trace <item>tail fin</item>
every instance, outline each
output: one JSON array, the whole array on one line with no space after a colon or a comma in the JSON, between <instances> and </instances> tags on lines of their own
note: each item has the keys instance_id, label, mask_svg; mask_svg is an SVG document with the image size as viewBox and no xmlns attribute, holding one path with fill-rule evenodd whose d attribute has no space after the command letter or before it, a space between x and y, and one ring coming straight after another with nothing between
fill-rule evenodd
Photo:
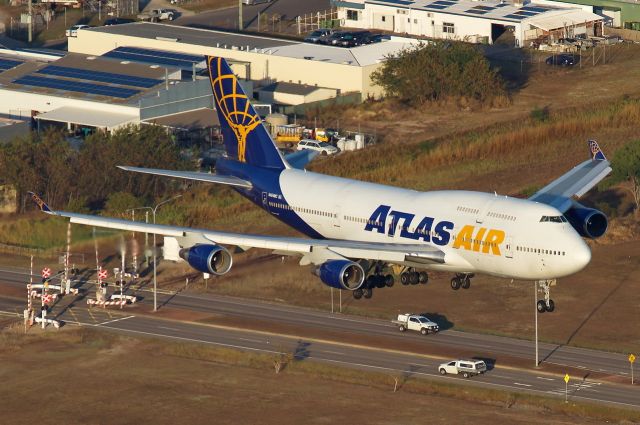
<instances>
[{"instance_id":1,"label":"tail fin","mask_svg":"<svg viewBox=\"0 0 640 425\"><path fill-rule=\"evenodd\" d=\"M591 159L595 161L598 160L603 161L601 160L606 160L606 158L604 154L595 140L589 140L588 142L591 155Z\"/></svg>"},{"instance_id":2,"label":"tail fin","mask_svg":"<svg viewBox=\"0 0 640 425\"><path fill-rule=\"evenodd\" d=\"M211 86L222 131L227 154L230 158L253 165L280 169L289 168L262 123L261 119L252 106L248 98L224 58L208 56L207 61Z\"/></svg>"}]
</instances>

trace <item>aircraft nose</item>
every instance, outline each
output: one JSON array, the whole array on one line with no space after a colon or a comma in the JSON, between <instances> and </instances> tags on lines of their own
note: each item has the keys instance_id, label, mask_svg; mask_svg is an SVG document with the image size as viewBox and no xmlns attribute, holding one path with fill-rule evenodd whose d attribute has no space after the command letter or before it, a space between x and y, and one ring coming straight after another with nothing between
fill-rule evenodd
<instances>
[{"instance_id":1,"label":"aircraft nose","mask_svg":"<svg viewBox=\"0 0 640 425\"><path fill-rule=\"evenodd\" d=\"M574 247L571 254L573 261L573 265L576 272L580 271L588 265L591 259L591 251L588 245L581 239Z\"/></svg>"}]
</instances>

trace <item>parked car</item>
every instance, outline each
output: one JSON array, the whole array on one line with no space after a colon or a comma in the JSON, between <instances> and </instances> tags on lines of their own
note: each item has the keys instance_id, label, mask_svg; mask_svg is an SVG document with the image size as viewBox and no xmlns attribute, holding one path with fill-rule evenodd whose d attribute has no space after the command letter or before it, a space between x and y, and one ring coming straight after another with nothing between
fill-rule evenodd
<instances>
[{"instance_id":1,"label":"parked car","mask_svg":"<svg viewBox=\"0 0 640 425\"><path fill-rule=\"evenodd\" d=\"M326 155L335 154L339 152L337 148L333 146L328 143L309 139L307 140L301 140L297 146L297 150L301 150L306 149L313 150L317 151L321 153L321 155Z\"/></svg>"},{"instance_id":2,"label":"parked car","mask_svg":"<svg viewBox=\"0 0 640 425\"><path fill-rule=\"evenodd\" d=\"M579 57L577 56L566 54L561 54L559 55L555 55L548 57L545 61L547 65L566 66L573 66L579 62Z\"/></svg>"},{"instance_id":3,"label":"parked car","mask_svg":"<svg viewBox=\"0 0 640 425\"><path fill-rule=\"evenodd\" d=\"M441 375L452 374L462 374L464 378L470 378L468 377L486 373L487 367L485 362L481 360L453 360L439 365L438 370Z\"/></svg>"},{"instance_id":4,"label":"parked car","mask_svg":"<svg viewBox=\"0 0 640 425\"><path fill-rule=\"evenodd\" d=\"M304 39L305 42L314 43L323 43L323 41L327 39L332 33L333 35L334 30L330 29L323 28L321 29L315 30L312 32L306 37Z\"/></svg>"},{"instance_id":5,"label":"parked car","mask_svg":"<svg viewBox=\"0 0 640 425\"><path fill-rule=\"evenodd\" d=\"M379 42L383 41L387 41L391 39L392 38L388 35L384 34L370 34L369 36L364 39L364 44L370 44Z\"/></svg>"},{"instance_id":6,"label":"parked car","mask_svg":"<svg viewBox=\"0 0 640 425\"><path fill-rule=\"evenodd\" d=\"M77 35L77 31L81 29L90 28L90 25L79 24L78 25L74 25L70 27L70 28L66 30L65 35L68 37L76 37Z\"/></svg>"},{"instance_id":7,"label":"parked car","mask_svg":"<svg viewBox=\"0 0 640 425\"><path fill-rule=\"evenodd\" d=\"M134 21L130 19L120 18L111 18L104 21L104 26L108 26L117 25L121 24L134 22Z\"/></svg>"},{"instance_id":8,"label":"parked car","mask_svg":"<svg viewBox=\"0 0 640 425\"><path fill-rule=\"evenodd\" d=\"M172 21L176 17L174 11L167 9L154 9L148 12L144 12L137 15L137 19L145 21L157 22L167 20Z\"/></svg>"}]
</instances>

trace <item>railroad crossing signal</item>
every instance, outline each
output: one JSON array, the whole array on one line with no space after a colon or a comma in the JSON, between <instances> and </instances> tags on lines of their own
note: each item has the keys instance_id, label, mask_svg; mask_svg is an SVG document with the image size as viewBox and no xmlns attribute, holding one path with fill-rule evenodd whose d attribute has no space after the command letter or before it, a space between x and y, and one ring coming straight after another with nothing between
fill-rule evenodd
<instances>
[{"instance_id":1,"label":"railroad crossing signal","mask_svg":"<svg viewBox=\"0 0 640 425\"><path fill-rule=\"evenodd\" d=\"M100 269L98 273L99 280L100 279L106 279L108 275L108 273L107 269Z\"/></svg>"},{"instance_id":2,"label":"railroad crossing signal","mask_svg":"<svg viewBox=\"0 0 640 425\"><path fill-rule=\"evenodd\" d=\"M42 269L41 274L44 279L49 278L51 275L51 269L47 267L46 267Z\"/></svg>"}]
</instances>

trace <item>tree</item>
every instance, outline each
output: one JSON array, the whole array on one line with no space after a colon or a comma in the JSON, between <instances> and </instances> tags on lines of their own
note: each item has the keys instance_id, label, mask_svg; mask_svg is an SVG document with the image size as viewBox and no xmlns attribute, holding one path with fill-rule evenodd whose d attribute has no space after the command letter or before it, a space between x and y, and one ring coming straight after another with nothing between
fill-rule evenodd
<instances>
[{"instance_id":1,"label":"tree","mask_svg":"<svg viewBox=\"0 0 640 425\"><path fill-rule=\"evenodd\" d=\"M635 205L634 211L637 217L640 207L640 140L636 140L628 143L616 152L611 162L612 173L607 181L607 186L622 182L626 183L624 186L632 195Z\"/></svg>"},{"instance_id":2,"label":"tree","mask_svg":"<svg viewBox=\"0 0 640 425\"><path fill-rule=\"evenodd\" d=\"M506 95L502 80L495 70L491 69L489 63L478 48L466 43L446 41L435 41L427 44L423 43L388 57L383 66L371 74L371 78L374 84L381 86L385 91L386 95L396 97L400 100L413 106L419 106L427 102L442 100L449 98L463 98L472 99L481 103L490 101L497 97Z\"/></svg>"}]
</instances>

